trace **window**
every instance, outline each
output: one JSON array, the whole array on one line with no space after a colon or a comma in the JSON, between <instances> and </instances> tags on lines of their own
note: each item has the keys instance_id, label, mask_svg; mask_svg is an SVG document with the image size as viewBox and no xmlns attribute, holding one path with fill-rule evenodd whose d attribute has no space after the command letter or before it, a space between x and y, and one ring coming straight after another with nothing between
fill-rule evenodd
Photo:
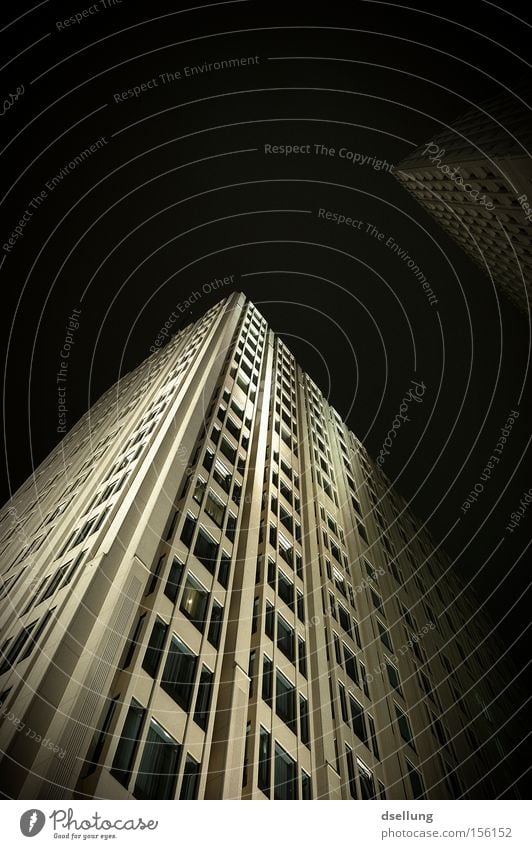
<instances>
[{"instance_id":1,"label":"window","mask_svg":"<svg viewBox=\"0 0 532 849\"><path fill-rule=\"evenodd\" d=\"M294 630L286 621L282 616L278 615L277 622L277 646L289 660L293 661L295 656L294 637Z\"/></svg>"},{"instance_id":2,"label":"window","mask_svg":"<svg viewBox=\"0 0 532 849\"><path fill-rule=\"evenodd\" d=\"M107 702L106 709L103 717L103 721L93 740L88 758L85 763L82 775L83 778L87 777L95 771L97 765L104 747L120 696L118 695ZM0 697L0 705L2 705L5 698L3 693Z\"/></svg>"},{"instance_id":3,"label":"window","mask_svg":"<svg viewBox=\"0 0 532 849\"><path fill-rule=\"evenodd\" d=\"M304 771L302 771L302 800L311 800L312 798L311 777Z\"/></svg>"},{"instance_id":4,"label":"window","mask_svg":"<svg viewBox=\"0 0 532 849\"><path fill-rule=\"evenodd\" d=\"M231 564L231 555L230 555L222 549L218 574L218 580L221 585L225 588L227 588L229 579L230 568Z\"/></svg>"},{"instance_id":5,"label":"window","mask_svg":"<svg viewBox=\"0 0 532 849\"><path fill-rule=\"evenodd\" d=\"M270 708L272 707L273 685L273 664L271 660L268 656L264 655L263 660L262 696L263 699Z\"/></svg>"},{"instance_id":6,"label":"window","mask_svg":"<svg viewBox=\"0 0 532 849\"><path fill-rule=\"evenodd\" d=\"M211 518L218 527L222 527L225 513L225 505L212 490L209 490L206 500L204 509L206 514Z\"/></svg>"},{"instance_id":7,"label":"window","mask_svg":"<svg viewBox=\"0 0 532 849\"><path fill-rule=\"evenodd\" d=\"M350 679L359 686L359 679L357 666L356 659L354 655L350 650L344 643L343 645L345 662L345 666L346 672Z\"/></svg>"},{"instance_id":8,"label":"window","mask_svg":"<svg viewBox=\"0 0 532 849\"><path fill-rule=\"evenodd\" d=\"M299 672L307 679L307 672L306 649L306 645L304 639L298 636L298 652Z\"/></svg>"},{"instance_id":9,"label":"window","mask_svg":"<svg viewBox=\"0 0 532 849\"><path fill-rule=\"evenodd\" d=\"M300 694L299 697L300 732L301 741L310 749L310 730L309 725L308 702L306 698Z\"/></svg>"},{"instance_id":10,"label":"window","mask_svg":"<svg viewBox=\"0 0 532 849\"><path fill-rule=\"evenodd\" d=\"M221 461L217 460L214 467L213 474L213 478L221 487L226 493L229 493L231 482L231 473Z\"/></svg>"},{"instance_id":11,"label":"window","mask_svg":"<svg viewBox=\"0 0 532 849\"><path fill-rule=\"evenodd\" d=\"M294 585L285 574L282 570L278 570L278 593L280 597L288 606L293 611L294 609Z\"/></svg>"},{"instance_id":12,"label":"window","mask_svg":"<svg viewBox=\"0 0 532 849\"><path fill-rule=\"evenodd\" d=\"M350 794L352 798L357 799L357 795L355 773L353 753L350 747L346 745L346 757L347 763L349 784Z\"/></svg>"},{"instance_id":13,"label":"window","mask_svg":"<svg viewBox=\"0 0 532 849\"><path fill-rule=\"evenodd\" d=\"M201 503L205 491L206 485L206 481L202 478L198 476L196 483L193 495L194 500L195 500L199 503Z\"/></svg>"},{"instance_id":14,"label":"window","mask_svg":"<svg viewBox=\"0 0 532 849\"><path fill-rule=\"evenodd\" d=\"M193 514L188 513L185 520L182 530L180 539L184 544L185 546L189 547L193 536L197 520Z\"/></svg>"},{"instance_id":15,"label":"window","mask_svg":"<svg viewBox=\"0 0 532 849\"><path fill-rule=\"evenodd\" d=\"M385 614L383 607L383 602L381 597L372 589L370 589L371 599L372 597L373 604L378 611L384 616Z\"/></svg>"},{"instance_id":16,"label":"window","mask_svg":"<svg viewBox=\"0 0 532 849\"><path fill-rule=\"evenodd\" d=\"M2 674L8 670L14 663L20 651L39 620L37 619L31 623L20 631L16 638L11 643L11 639L7 640L2 649L3 661L0 667L0 674ZM9 642L10 646L9 652L4 652Z\"/></svg>"},{"instance_id":17,"label":"window","mask_svg":"<svg viewBox=\"0 0 532 849\"><path fill-rule=\"evenodd\" d=\"M53 609L49 610L42 616L36 629L36 630L30 633L28 641L25 644L23 648L22 653L19 657L17 662L20 662L26 659L32 652L34 647L38 642L45 628L55 609L54 607Z\"/></svg>"},{"instance_id":18,"label":"window","mask_svg":"<svg viewBox=\"0 0 532 849\"><path fill-rule=\"evenodd\" d=\"M210 707L212 695L213 679L213 672L205 666L203 666L201 672L198 689L194 719L194 721L205 731L208 723Z\"/></svg>"},{"instance_id":19,"label":"window","mask_svg":"<svg viewBox=\"0 0 532 849\"><path fill-rule=\"evenodd\" d=\"M146 613L144 613L138 617L135 627L124 652L122 661L119 668L122 669L126 669L129 667L135 651L140 642L140 636L144 623Z\"/></svg>"},{"instance_id":20,"label":"window","mask_svg":"<svg viewBox=\"0 0 532 849\"><path fill-rule=\"evenodd\" d=\"M341 710L342 718L345 723L348 723L349 719L348 717L346 693L344 685L340 682L338 682L339 693Z\"/></svg>"},{"instance_id":21,"label":"window","mask_svg":"<svg viewBox=\"0 0 532 849\"><path fill-rule=\"evenodd\" d=\"M227 537L230 541L234 543L236 531L236 518L233 514L229 513L227 520L227 524L225 533Z\"/></svg>"},{"instance_id":22,"label":"window","mask_svg":"<svg viewBox=\"0 0 532 849\"><path fill-rule=\"evenodd\" d=\"M152 718L150 725L134 790L134 794L137 799L173 799L176 784L178 763L181 746Z\"/></svg>"},{"instance_id":23,"label":"window","mask_svg":"<svg viewBox=\"0 0 532 849\"><path fill-rule=\"evenodd\" d=\"M176 557L174 557L170 568L168 577L164 592L167 597L174 603L175 603L179 592L184 568L184 564Z\"/></svg>"},{"instance_id":24,"label":"window","mask_svg":"<svg viewBox=\"0 0 532 849\"><path fill-rule=\"evenodd\" d=\"M161 555L158 559L155 566L152 571L150 579L148 583L147 588L145 594L146 597L155 591L157 586L159 577L162 570L165 559L165 555Z\"/></svg>"},{"instance_id":25,"label":"window","mask_svg":"<svg viewBox=\"0 0 532 849\"><path fill-rule=\"evenodd\" d=\"M193 574L189 573L187 577L182 597L180 608L181 611L202 633L205 625L205 619L209 595L208 590L197 580Z\"/></svg>"},{"instance_id":26,"label":"window","mask_svg":"<svg viewBox=\"0 0 532 849\"><path fill-rule=\"evenodd\" d=\"M236 457L237 453L237 449L231 445L225 437L221 441L220 449L221 453L232 463L234 464Z\"/></svg>"},{"instance_id":27,"label":"window","mask_svg":"<svg viewBox=\"0 0 532 849\"><path fill-rule=\"evenodd\" d=\"M415 767L406 759L406 764L411 786L413 797L415 799L424 799L425 797L424 783L421 775Z\"/></svg>"},{"instance_id":28,"label":"window","mask_svg":"<svg viewBox=\"0 0 532 849\"><path fill-rule=\"evenodd\" d=\"M349 699L351 711L352 725L353 730L357 737L368 746L368 744L366 729L364 719L364 714L362 706L356 701L350 693L349 695Z\"/></svg>"},{"instance_id":29,"label":"window","mask_svg":"<svg viewBox=\"0 0 532 849\"><path fill-rule=\"evenodd\" d=\"M216 648L218 648L220 638L223 615L223 607L215 600L212 607L211 616L207 637L209 642Z\"/></svg>"},{"instance_id":30,"label":"window","mask_svg":"<svg viewBox=\"0 0 532 849\"><path fill-rule=\"evenodd\" d=\"M294 551L293 546L286 538L283 534L279 532L279 553L282 558L293 568L293 557Z\"/></svg>"},{"instance_id":31,"label":"window","mask_svg":"<svg viewBox=\"0 0 532 849\"><path fill-rule=\"evenodd\" d=\"M413 737L409 720L406 714L396 705L395 706L396 716L400 732L402 739L415 749L413 739Z\"/></svg>"},{"instance_id":32,"label":"window","mask_svg":"<svg viewBox=\"0 0 532 849\"><path fill-rule=\"evenodd\" d=\"M378 760L380 760L380 758L377 740L376 733L375 724L373 719L368 713L367 717L373 753Z\"/></svg>"},{"instance_id":33,"label":"window","mask_svg":"<svg viewBox=\"0 0 532 849\"><path fill-rule=\"evenodd\" d=\"M182 800L195 800L198 796L199 779L200 771L199 773L200 765L191 755L187 754L183 772L183 779L179 798Z\"/></svg>"},{"instance_id":34,"label":"window","mask_svg":"<svg viewBox=\"0 0 532 849\"><path fill-rule=\"evenodd\" d=\"M297 590L297 615L300 621L304 623L305 621L304 600L303 593L299 590Z\"/></svg>"},{"instance_id":35,"label":"window","mask_svg":"<svg viewBox=\"0 0 532 849\"><path fill-rule=\"evenodd\" d=\"M161 682L162 689L187 712L189 710L196 670L197 658L181 639L174 635L172 638Z\"/></svg>"},{"instance_id":36,"label":"window","mask_svg":"<svg viewBox=\"0 0 532 849\"><path fill-rule=\"evenodd\" d=\"M265 632L267 636L271 639L273 639L274 625L274 608L272 604L268 601L266 601L265 628ZM257 608L258 606L258 598L257 601Z\"/></svg>"},{"instance_id":37,"label":"window","mask_svg":"<svg viewBox=\"0 0 532 849\"><path fill-rule=\"evenodd\" d=\"M146 650L142 666L154 679L157 675L158 669L162 653L162 651L168 627L161 619L157 618L154 624L148 646Z\"/></svg>"},{"instance_id":38,"label":"window","mask_svg":"<svg viewBox=\"0 0 532 849\"><path fill-rule=\"evenodd\" d=\"M352 638L351 620L347 610L340 604L338 604L338 615L340 624L346 633Z\"/></svg>"},{"instance_id":39,"label":"window","mask_svg":"<svg viewBox=\"0 0 532 849\"><path fill-rule=\"evenodd\" d=\"M274 798L277 800L294 800L298 798L297 776L296 763L284 749L276 742L275 745L275 787Z\"/></svg>"},{"instance_id":40,"label":"window","mask_svg":"<svg viewBox=\"0 0 532 849\"><path fill-rule=\"evenodd\" d=\"M268 796L270 796L270 774L271 752L271 736L261 725L259 737L259 754L258 777L258 788Z\"/></svg>"},{"instance_id":41,"label":"window","mask_svg":"<svg viewBox=\"0 0 532 849\"><path fill-rule=\"evenodd\" d=\"M463 793L454 768L447 763L444 758L440 758L444 769L447 787L449 794L452 799L460 799Z\"/></svg>"},{"instance_id":42,"label":"window","mask_svg":"<svg viewBox=\"0 0 532 849\"><path fill-rule=\"evenodd\" d=\"M389 651L393 653L393 647L390 636L389 632L385 626L377 618L377 624L380 636L381 641Z\"/></svg>"},{"instance_id":43,"label":"window","mask_svg":"<svg viewBox=\"0 0 532 849\"><path fill-rule=\"evenodd\" d=\"M296 732L296 721L295 690L294 686L278 669L276 672L276 713L287 725L292 731Z\"/></svg>"},{"instance_id":44,"label":"window","mask_svg":"<svg viewBox=\"0 0 532 849\"><path fill-rule=\"evenodd\" d=\"M120 782L123 786L127 787L131 775L131 771L140 736L140 732L145 712L144 708L134 699L132 699L124 724L121 736L115 754L111 770L111 775Z\"/></svg>"},{"instance_id":45,"label":"window","mask_svg":"<svg viewBox=\"0 0 532 849\"><path fill-rule=\"evenodd\" d=\"M386 667L389 681L391 685L398 693L402 695L402 689L398 671L386 658Z\"/></svg>"},{"instance_id":46,"label":"window","mask_svg":"<svg viewBox=\"0 0 532 849\"><path fill-rule=\"evenodd\" d=\"M357 757L357 763L359 775L361 794L362 799L368 800L375 798L375 791L373 777L371 772L361 760Z\"/></svg>"},{"instance_id":47,"label":"window","mask_svg":"<svg viewBox=\"0 0 532 849\"><path fill-rule=\"evenodd\" d=\"M205 530L202 526L200 526L194 550L194 554L207 569L212 574L214 574L218 550L218 544Z\"/></svg>"},{"instance_id":48,"label":"window","mask_svg":"<svg viewBox=\"0 0 532 849\"><path fill-rule=\"evenodd\" d=\"M369 686L365 667L363 663L359 662L363 690L366 696L370 698Z\"/></svg>"}]
</instances>

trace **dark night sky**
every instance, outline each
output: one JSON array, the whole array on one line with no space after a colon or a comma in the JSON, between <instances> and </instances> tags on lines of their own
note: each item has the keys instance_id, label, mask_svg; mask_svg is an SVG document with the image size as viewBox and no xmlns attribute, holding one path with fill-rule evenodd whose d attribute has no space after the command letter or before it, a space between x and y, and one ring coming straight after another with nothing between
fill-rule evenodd
<instances>
[{"instance_id":1,"label":"dark night sky","mask_svg":"<svg viewBox=\"0 0 532 849\"><path fill-rule=\"evenodd\" d=\"M517 4L506 3L504 13L486 2L421 4L421 12L373 2L326 3L314 13L309 5L229 1L179 14L175 2L119 3L59 32L55 22L91 5L47 2L0 33L9 62L2 72L5 96L23 84L25 92L2 118L3 159L0 227L3 244L33 198L68 161L103 135L108 141L46 196L2 266L5 429L8 480L2 503L58 441L55 379L65 324L73 308L82 309L68 380L69 428L110 384L144 359L169 314L205 282L234 273L235 285L203 298L191 310L194 319L233 287L249 295L375 457L414 374L427 385L424 399L398 437L384 469L439 540L443 537L457 567L489 601L499 632L509 643L519 637L528 619L528 604L520 597L529 582L526 562L531 524L505 536L505 526L531 482L526 409L530 394L528 320L494 292L489 281L388 173L325 155L265 156L264 144L325 144L395 163L474 104L528 79L522 52L530 28ZM433 310L407 266L366 232L318 219L320 207L370 222L405 248L431 282L439 303ZM507 417L522 393L521 414L492 480L475 506L462 518L460 506L479 478ZM259 64L162 83L160 75L206 61L258 55ZM114 94L155 78L158 83L134 99L116 103ZM3 8L5 25L32 5ZM521 638L513 651L521 664L527 642Z\"/></svg>"}]
</instances>

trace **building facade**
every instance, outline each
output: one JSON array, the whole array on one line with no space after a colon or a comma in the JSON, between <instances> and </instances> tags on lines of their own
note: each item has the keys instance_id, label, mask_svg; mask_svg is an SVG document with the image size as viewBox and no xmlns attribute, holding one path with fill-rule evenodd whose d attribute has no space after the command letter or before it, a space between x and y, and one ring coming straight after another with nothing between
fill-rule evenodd
<instances>
[{"instance_id":1,"label":"building facade","mask_svg":"<svg viewBox=\"0 0 532 849\"><path fill-rule=\"evenodd\" d=\"M380 470L252 303L236 292L223 300L105 393L1 511L0 790L8 799L352 799L492 798L512 782L501 770L509 716L500 669L504 651L475 602Z\"/></svg>"},{"instance_id":2,"label":"building facade","mask_svg":"<svg viewBox=\"0 0 532 849\"><path fill-rule=\"evenodd\" d=\"M520 309L528 312L532 303L532 162L529 152L532 146L532 123L528 107L519 107L514 100L505 95L492 99L469 111L449 128L408 155L395 169L396 177L424 208Z\"/></svg>"}]
</instances>

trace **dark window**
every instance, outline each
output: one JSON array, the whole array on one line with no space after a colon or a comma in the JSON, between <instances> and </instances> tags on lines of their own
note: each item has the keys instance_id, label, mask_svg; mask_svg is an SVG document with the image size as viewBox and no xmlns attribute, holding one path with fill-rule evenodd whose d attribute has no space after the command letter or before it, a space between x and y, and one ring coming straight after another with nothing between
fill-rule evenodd
<instances>
[{"instance_id":1,"label":"dark window","mask_svg":"<svg viewBox=\"0 0 532 849\"><path fill-rule=\"evenodd\" d=\"M345 665L346 673L353 682L359 685L359 680L356 659L354 655L344 643L343 647L344 649Z\"/></svg>"},{"instance_id":2,"label":"dark window","mask_svg":"<svg viewBox=\"0 0 532 849\"><path fill-rule=\"evenodd\" d=\"M285 619L278 614L277 623L277 646L289 660L293 661L295 657L294 634L294 629L288 624Z\"/></svg>"},{"instance_id":3,"label":"dark window","mask_svg":"<svg viewBox=\"0 0 532 849\"><path fill-rule=\"evenodd\" d=\"M376 758L380 761L380 758L377 740L376 733L375 724L373 718L368 714L367 717L369 728L372 747L373 752Z\"/></svg>"},{"instance_id":4,"label":"dark window","mask_svg":"<svg viewBox=\"0 0 532 849\"><path fill-rule=\"evenodd\" d=\"M135 650L139 644L139 640L146 614L144 613L138 618L132 635L127 645L123 661L120 666L120 668L125 669L129 667L134 654Z\"/></svg>"},{"instance_id":5,"label":"dark window","mask_svg":"<svg viewBox=\"0 0 532 849\"><path fill-rule=\"evenodd\" d=\"M225 533L227 537L230 541L234 543L236 531L236 525L237 521L235 516L229 513L227 520L227 524Z\"/></svg>"},{"instance_id":6,"label":"dark window","mask_svg":"<svg viewBox=\"0 0 532 849\"><path fill-rule=\"evenodd\" d=\"M342 718L345 723L349 722L348 710L347 709L347 701L345 689L344 685L340 682L338 682L339 693Z\"/></svg>"},{"instance_id":7,"label":"dark window","mask_svg":"<svg viewBox=\"0 0 532 849\"><path fill-rule=\"evenodd\" d=\"M274 798L281 800L294 800L298 798L297 775L296 763L278 743L275 743L275 789Z\"/></svg>"},{"instance_id":8,"label":"dark window","mask_svg":"<svg viewBox=\"0 0 532 849\"><path fill-rule=\"evenodd\" d=\"M132 699L124 724L121 735L112 764L111 773L122 785L127 786L131 775L131 771L140 735L140 731L145 713L144 708L134 699Z\"/></svg>"},{"instance_id":9,"label":"dark window","mask_svg":"<svg viewBox=\"0 0 532 849\"><path fill-rule=\"evenodd\" d=\"M375 798L375 792L373 776L369 769L357 758L357 766L358 766L361 794L362 799L368 800Z\"/></svg>"},{"instance_id":10,"label":"dark window","mask_svg":"<svg viewBox=\"0 0 532 849\"><path fill-rule=\"evenodd\" d=\"M36 619L31 623L20 631L14 641L7 640L2 649L2 654L4 655L4 659L0 667L0 674L2 674L12 666L25 642L28 637L37 624L38 620ZM6 647L9 642L10 646L9 652L5 652Z\"/></svg>"},{"instance_id":11,"label":"dark window","mask_svg":"<svg viewBox=\"0 0 532 849\"><path fill-rule=\"evenodd\" d=\"M273 639L274 625L274 608L272 604L268 601L266 601L265 629L266 635L271 639ZM258 604L258 598L257 601Z\"/></svg>"},{"instance_id":12,"label":"dark window","mask_svg":"<svg viewBox=\"0 0 532 849\"><path fill-rule=\"evenodd\" d=\"M340 643L338 636L333 632L333 639L335 651L335 658L338 665L342 666L342 659Z\"/></svg>"},{"instance_id":13,"label":"dark window","mask_svg":"<svg viewBox=\"0 0 532 849\"><path fill-rule=\"evenodd\" d=\"M338 604L338 612L339 620L340 624L347 634L352 637L351 622L350 616L345 608L340 604Z\"/></svg>"},{"instance_id":14,"label":"dark window","mask_svg":"<svg viewBox=\"0 0 532 849\"><path fill-rule=\"evenodd\" d=\"M312 800L312 794L311 779L309 775L304 771L302 771L302 800Z\"/></svg>"},{"instance_id":15,"label":"dark window","mask_svg":"<svg viewBox=\"0 0 532 849\"><path fill-rule=\"evenodd\" d=\"M45 628L55 609L54 607L53 609L49 610L42 616L36 629L29 634L29 638L23 648L22 653L18 659L18 663L27 658L32 652L34 647L38 644L40 638Z\"/></svg>"},{"instance_id":16,"label":"dark window","mask_svg":"<svg viewBox=\"0 0 532 849\"><path fill-rule=\"evenodd\" d=\"M303 593L297 589L297 614L300 621L304 623L305 620L304 601Z\"/></svg>"},{"instance_id":17,"label":"dark window","mask_svg":"<svg viewBox=\"0 0 532 849\"><path fill-rule=\"evenodd\" d=\"M228 584L231 562L231 556L222 549L218 574L218 580L221 585L225 588L227 588Z\"/></svg>"},{"instance_id":18,"label":"dark window","mask_svg":"<svg viewBox=\"0 0 532 849\"><path fill-rule=\"evenodd\" d=\"M415 799L424 799L425 797L424 783L421 775L407 759L406 764L409 776L413 797Z\"/></svg>"},{"instance_id":19,"label":"dark window","mask_svg":"<svg viewBox=\"0 0 532 849\"><path fill-rule=\"evenodd\" d=\"M294 585L280 569L278 575L278 593L280 597L288 606L293 612L294 608Z\"/></svg>"},{"instance_id":20,"label":"dark window","mask_svg":"<svg viewBox=\"0 0 532 849\"><path fill-rule=\"evenodd\" d=\"M194 721L205 731L208 723L211 700L212 696L213 677L213 672L203 665L201 672L199 683L194 717Z\"/></svg>"},{"instance_id":21,"label":"dark window","mask_svg":"<svg viewBox=\"0 0 532 849\"><path fill-rule=\"evenodd\" d=\"M352 727L354 732L359 739L366 744L368 743L364 718L364 714L362 706L349 694L349 699L351 711Z\"/></svg>"},{"instance_id":22,"label":"dark window","mask_svg":"<svg viewBox=\"0 0 532 849\"><path fill-rule=\"evenodd\" d=\"M213 520L218 527L222 527L225 513L225 505L215 494L212 490L209 490L205 503L204 511Z\"/></svg>"},{"instance_id":23,"label":"dark window","mask_svg":"<svg viewBox=\"0 0 532 849\"><path fill-rule=\"evenodd\" d=\"M258 788L269 797L270 795L270 775L271 753L271 740L270 735L261 725L260 729L259 742Z\"/></svg>"},{"instance_id":24,"label":"dark window","mask_svg":"<svg viewBox=\"0 0 532 849\"><path fill-rule=\"evenodd\" d=\"M232 447L228 441L224 437L221 443L220 450L223 455L232 463L234 464L236 457L237 453L236 448Z\"/></svg>"},{"instance_id":25,"label":"dark window","mask_svg":"<svg viewBox=\"0 0 532 849\"><path fill-rule=\"evenodd\" d=\"M296 732L296 719L295 690L294 686L278 669L276 672L276 713L287 725L292 731Z\"/></svg>"},{"instance_id":26,"label":"dark window","mask_svg":"<svg viewBox=\"0 0 532 849\"><path fill-rule=\"evenodd\" d=\"M209 595L207 590L190 572L187 577L181 600L180 610L202 633L204 628Z\"/></svg>"},{"instance_id":27,"label":"dark window","mask_svg":"<svg viewBox=\"0 0 532 849\"><path fill-rule=\"evenodd\" d=\"M306 645L304 639L298 636L298 652L299 672L307 679L307 670L306 649Z\"/></svg>"},{"instance_id":28,"label":"dark window","mask_svg":"<svg viewBox=\"0 0 532 849\"><path fill-rule=\"evenodd\" d=\"M170 568L168 577L164 592L167 597L175 604L180 588L184 568L184 564L176 557L174 557Z\"/></svg>"},{"instance_id":29,"label":"dark window","mask_svg":"<svg viewBox=\"0 0 532 849\"><path fill-rule=\"evenodd\" d=\"M402 690L398 672L396 668L386 660L386 667L389 681L391 685L396 691L402 695Z\"/></svg>"},{"instance_id":30,"label":"dark window","mask_svg":"<svg viewBox=\"0 0 532 849\"><path fill-rule=\"evenodd\" d=\"M271 709L272 706L273 686L273 665L271 659L264 654L263 661L262 695L262 697Z\"/></svg>"},{"instance_id":31,"label":"dark window","mask_svg":"<svg viewBox=\"0 0 532 849\"><path fill-rule=\"evenodd\" d=\"M353 754L351 749L346 744L346 756L348 771L350 794L352 798L357 799L357 795L355 773Z\"/></svg>"},{"instance_id":32,"label":"dark window","mask_svg":"<svg viewBox=\"0 0 532 849\"><path fill-rule=\"evenodd\" d=\"M193 535L197 520L193 515L189 513L186 518L183 527L181 534L181 540L185 546L190 547L190 545Z\"/></svg>"},{"instance_id":33,"label":"dark window","mask_svg":"<svg viewBox=\"0 0 532 849\"><path fill-rule=\"evenodd\" d=\"M193 653L175 634L172 638L161 682L162 689L170 695L185 711L189 710L196 670L197 658Z\"/></svg>"},{"instance_id":34,"label":"dark window","mask_svg":"<svg viewBox=\"0 0 532 849\"><path fill-rule=\"evenodd\" d=\"M176 782L179 757L181 746L152 718L146 741L134 790L134 794L137 799L169 799L173 798Z\"/></svg>"},{"instance_id":35,"label":"dark window","mask_svg":"<svg viewBox=\"0 0 532 849\"><path fill-rule=\"evenodd\" d=\"M390 635L388 631L382 623L377 619L377 623L381 641L389 651L393 653L393 647Z\"/></svg>"},{"instance_id":36,"label":"dark window","mask_svg":"<svg viewBox=\"0 0 532 849\"><path fill-rule=\"evenodd\" d=\"M95 736L95 739L91 748L90 755L85 763L84 769L82 775L83 779L93 773L100 759L114 715L120 697L118 695L109 701L106 707L104 718L99 730ZM3 694L0 698L0 705L4 702Z\"/></svg>"},{"instance_id":37,"label":"dark window","mask_svg":"<svg viewBox=\"0 0 532 849\"><path fill-rule=\"evenodd\" d=\"M413 738L409 720L405 713L396 705L395 706L396 716L400 732L402 739L414 748Z\"/></svg>"},{"instance_id":38,"label":"dark window","mask_svg":"<svg viewBox=\"0 0 532 849\"><path fill-rule=\"evenodd\" d=\"M306 746L310 748L310 730L309 725L308 702L305 696L299 695L300 730L300 736L301 740Z\"/></svg>"},{"instance_id":39,"label":"dark window","mask_svg":"<svg viewBox=\"0 0 532 849\"><path fill-rule=\"evenodd\" d=\"M162 653L162 651L168 627L161 619L157 618L154 624L148 646L146 650L142 666L154 679L157 675L158 669Z\"/></svg>"},{"instance_id":40,"label":"dark window","mask_svg":"<svg viewBox=\"0 0 532 849\"><path fill-rule=\"evenodd\" d=\"M223 608L217 601L213 601L211 616L208 632L208 641L216 648L218 648L220 638L223 615Z\"/></svg>"},{"instance_id":41,"label":"dark window","mask_svg":"<svg viewBox=\"0 0 532 849\"><path fill-rule=\"evenodd\" d=\"M200 769L200 765L192 756L187 754L183 772L183 779L179 798L182 800L194 800L198 798L198 793Z\"/></svg>"},{"instance_id":42,"label":"dark window","mask_svg":"<svg viewBox=\"0 0 532 849\"><path fill-rule=\"evenodd\" d=\"M211 574L214 574L216 561L218 552L218 545L214 539L200 526L194 550L194 554L203 564Z\"/></svg>"}]
</instances>

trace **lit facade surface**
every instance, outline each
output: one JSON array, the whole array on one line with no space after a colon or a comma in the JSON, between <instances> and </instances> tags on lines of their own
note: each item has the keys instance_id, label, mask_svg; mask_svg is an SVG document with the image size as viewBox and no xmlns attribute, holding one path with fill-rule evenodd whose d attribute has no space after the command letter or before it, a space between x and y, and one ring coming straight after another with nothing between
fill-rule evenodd
<instances>
[{"instance_id":1,"label":"lit facade surface","mask_svg":"<svg viewBox=\"0 0 532 849\"><path fill-rule=\"evenodd\" d=\"M0 533L2 569L0 698L2 702L0 792L12 798L328 799L493 797L513 780L491 769L503 761L510 710L502 704L501 646L486 636L490 627L457 578L360 444L253 305L240 294L232 294L111 388L55 449L2 511Z\"/></svg>"},{"instance_id":2,"label":"lit facade surface","mask_svg":"<svg viewBox=\"0 0 532 849\"><path fill-rule=\"evenodd\" d=\"M519 108L514 100L505 96L494 98L471 110L449 128L408 155L393 171L401 183L439 223L443 228L493 280L520 309L528 311L532 299L532 162L528 153L532 145L532 125L527 107Z\"/></svg>"}]
</instances>

